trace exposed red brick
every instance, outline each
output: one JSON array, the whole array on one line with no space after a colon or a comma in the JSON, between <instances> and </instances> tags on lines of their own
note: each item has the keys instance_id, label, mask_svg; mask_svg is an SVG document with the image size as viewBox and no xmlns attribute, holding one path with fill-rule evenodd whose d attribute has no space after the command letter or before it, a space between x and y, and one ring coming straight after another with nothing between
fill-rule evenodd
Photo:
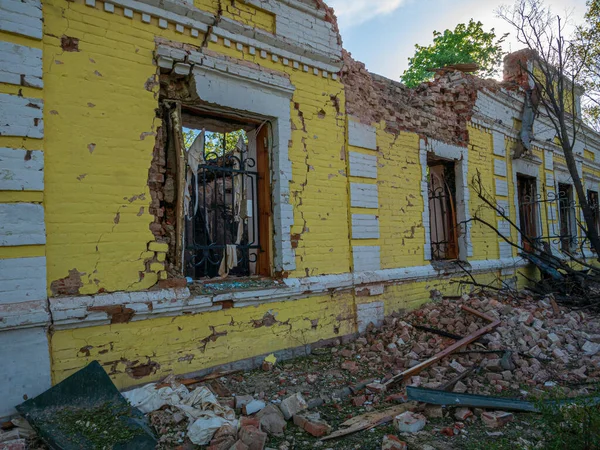
<instances>
[{"instance_id":1,"label":"exposed red brick","mask_svg":"<svg viewBox=\"0 0 600 450\"><path fill-rule=\"evenodd\" d=\"M534 50L526 48L506 55L503 62L503 80L506 82L515 84L525 89L529 89L529 77L526 71L527 62L536 60L538 57L538 53Z\"/></svg>"},{"instance_id":2,"label":"exposed red brick","mask_svg":"<svg viewBox=\"0 0 600 450\"><path fill-rule=\"evenodd\" d=\"M133 378L138 379L143 378L156 373L160 366L159 364L155 362L148 359L148 362L144 364L136 364L126 368L126 373ZM133 364L137 363L137 361L133 363Z\"/></svg>"},{"instance_id":3,"label":"exposed red brick","mask_svg":"<svg viewBox=\"0 0 600 450\"><path fill-rule=\"evenodd\" d=\"M187 280L184 278L169 278L165 280L160 280L158 283L158 287L162 289L169 288L185 288L187 285Z\"/></svg>"},{"instance_id":4,"label":"exposed red brick","mask_svg":"<svg viewBox=\"0 0 600 450\"><path fill-rule=\"evenodd\" d=\"M414 132L422 136L466 147L468 140L467 125L471 118L479 90L486 89L494 92L504 85L493 80L486 80L452 69L438 70L433 81L424 83L413 89L408 88L401 83L368 72L364 64L354 60L348 52L343 52L344 65L341 72L341 80L345 86L346 104L347 112L366 124L385 122L386 131L396 134L402 131Z\"/></svg>"},{"instance_id":5,"label":"exposed red brick","mask_svg":"<svg viewBox=\"0 0 600 450\"><path fill-rule=\"evenodd\" d=\"M61 47L64 51L69 52L78 52L79 50L78 46L79 42L78 38L71 37L69 36L63 35L61 38Z\"/></svg>"},{"instance_id":6,"label":"exposed red brick","mask_svg":"<svg viewBox=\"0 0 600 450\"><path fill-rule=\"evenodd\" d=\"M79 289L84 286L81 278L82 273L75 269L71 269L68 276L64 278L53 281L50 286L51 291L54 296L61 295L79 295Z\"/></svg>"},{"instance_id":7,"label":"exposed red brick","mask_svg":"<svg viewBox=\"0 0 600 450\"><path fill-rule=\"evenodd\" d=\"M120 305L112 305L108 306L104 306L88 307L86 310L95 312L98 311L107 313L107 314L111 321L111 324L124 323L129 322L136 312L133 309L124 307Z\"/></svg>"}]
</instances>

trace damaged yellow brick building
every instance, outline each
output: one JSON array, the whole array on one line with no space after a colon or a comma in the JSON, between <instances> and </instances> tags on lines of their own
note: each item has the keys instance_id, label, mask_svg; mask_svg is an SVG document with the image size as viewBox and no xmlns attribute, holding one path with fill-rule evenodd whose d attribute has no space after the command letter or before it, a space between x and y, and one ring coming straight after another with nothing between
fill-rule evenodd
<instances>
[{"instance_id":1,"label":"damaged yellow brick building","mask_svg":"<svg viewBox=\"0 0 600 450\"><path fill-rule=\"evenodd\" d=\"M536 120L532 146L518 159L513 153L522 139L523 92L517 67L527 53L509 56L503 84L451 70L439 71L435 80L412 91L394 81L371 74L343 50L333 11L320 0L44 0L1 0L0 5L0 329L1 367L0 415L9 414L24 398L36 395L94 360L100 361L120 389L174 374L200 374L218 366L253 367L271 352L284 359L331 340L350 337L393 311L416 307L438 293L458 295L465 266L479 281L523 285L519 272L528 269L515 250L492 229L471 219L477 214L516 242L521 239L504 217L483 206L472 186L478 172L485 192L533 239L545 238L558 248L578 241L577 209L534 200L561 192L573 203L572 183L549 122ZM579 169L591 200L597 204L600 178L600 137L587 129L575 147ZM585 244L579 251L591 255Z\"/></svg>"}]
</instances>

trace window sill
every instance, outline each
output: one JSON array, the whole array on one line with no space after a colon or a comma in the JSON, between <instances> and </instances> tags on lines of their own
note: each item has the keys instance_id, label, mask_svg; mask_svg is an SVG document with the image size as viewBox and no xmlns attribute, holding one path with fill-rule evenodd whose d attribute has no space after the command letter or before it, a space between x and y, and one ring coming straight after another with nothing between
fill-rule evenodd
<instances>
[{"instance_id":1,"label":"window sill","mask_svg":"<svg viewBox=\"0 0 600 450\"><path fill-rule=\"evenodd\" d=\"M194 282L188 286L192 295L215 295L232 292L241 291L253 291L278 288L285 286L281 281L263 277L245 277L233 278L224 279L216 278Z\"/></svg>"},{"instance_id":2,"label":"window sill","mask_svg":"<svg viewBox=\"0 0 600 450\"><path fill-rule=\"evenodd\" d=\"M434 270L445 273L454 273L463 272L471 269L471 264L467 261L462 261L455 259L451 260L431 260L430 263Z\"/></svg>"}]
</instances>

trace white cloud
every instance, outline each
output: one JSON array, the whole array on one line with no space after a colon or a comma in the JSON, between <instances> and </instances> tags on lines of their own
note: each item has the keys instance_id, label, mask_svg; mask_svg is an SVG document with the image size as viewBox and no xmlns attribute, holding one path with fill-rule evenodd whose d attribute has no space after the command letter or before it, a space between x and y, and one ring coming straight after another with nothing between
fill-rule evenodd
<instances>
[{"instance_id":1,"label":"white cloud","mask_svg":"<svg viewBox=\"0 0 600 450\"><path fill-rule=\"evenodd\" d=\"M406 0L330 0L326 2L329 6L333 7L338 18L339 25L342 30L365 22L377 16L391 13L403 4Z\"/></svg>"}]
</instances>

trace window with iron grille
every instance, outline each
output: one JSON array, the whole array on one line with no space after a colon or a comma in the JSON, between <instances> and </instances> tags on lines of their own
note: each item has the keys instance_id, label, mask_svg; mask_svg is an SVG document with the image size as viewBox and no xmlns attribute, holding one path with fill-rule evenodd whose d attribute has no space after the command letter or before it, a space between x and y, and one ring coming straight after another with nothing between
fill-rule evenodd
<instances>
[{"instance_id":1,"label":"window with iron grille","mask_svg":"<svg viewBox=\"0 0 600 450\"><path fill-rule=\"evenodd\" d=\"M525 238L522 239L522 247L527 251L533 251L536 242L539 236L538 227L538 213L539 211L536 178L520 174L517 174L517 184L520 228L522 234Z\"/></svg>"},{"instance_id":2,"label":"window with iron grille","mask_svg":"<svg viewBox=\"0 0 600 450\"><path fill-rule=\"evenodd\" d=\"M270 275L269 243L271 230L270 223L271 215L268 137L268 124L255 125L251 123L242 125L219 118L206 117L194 117L190 122L196 128L184 127L183 132L186 150L186 170L185 177L183 265L185 275L195 279L222 277L243 277L255 275Z\"/></svg>"},{"instance_id":3,"label":"window with iron grille","mask_svg":"<svg viewBox=\"0 0 600 450\"><path fill-rule=\"evenodd\" d=\"M558 184L558 205L559 215L560 237L561 249L568 252L572 250L575 245L576 230L575 203L573 199L573 189L571 185L565 184Z\"/></svg>"},{"instance_id":4,"label":"window with iron grille","mask_svg":"<svg viewBox=\"0 0 600 450\"><path fill-rule=\"evenodd\" d=\"M456 204L455 161L430 158L428 162L428 190L430 225L431 256L433 260L453 260L458 258L459 251L458 244L458 233Z\"/></svg>"},{"instance_id":5,"label":"window with iron grille","mask_svg":"<svg viewBox=\"0 0 600 450\"><path fill-rule=\"evenodd\" d=\"M593 215L595 227L600 236L600 214L599 195L597 191L588 190L587 193L588 199L588 203Z\"/></svg>"}]
</instances>

